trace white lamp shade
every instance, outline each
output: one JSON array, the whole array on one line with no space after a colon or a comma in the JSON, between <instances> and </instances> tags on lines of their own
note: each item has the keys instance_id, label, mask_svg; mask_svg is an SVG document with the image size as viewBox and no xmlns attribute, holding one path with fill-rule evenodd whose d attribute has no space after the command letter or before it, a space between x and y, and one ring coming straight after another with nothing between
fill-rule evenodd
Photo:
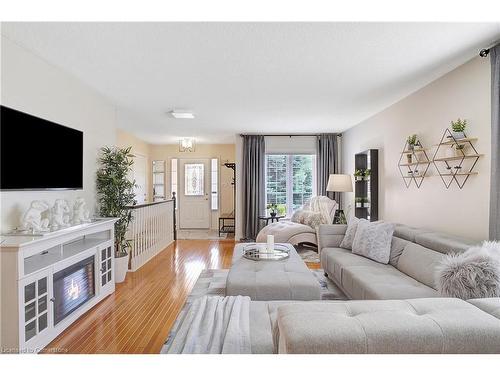
<instances>
[{"instance_id":1,"label":"white lamp shade","mask_svg":"<svg viewBox=\"0 0 500 375\"><path fill-rule=\"evenodd\" d=\"M327 186L326 191L337 192L351 192L353 191L351 175L345 174L330 174Z\"/></svg>"}]
</instances>

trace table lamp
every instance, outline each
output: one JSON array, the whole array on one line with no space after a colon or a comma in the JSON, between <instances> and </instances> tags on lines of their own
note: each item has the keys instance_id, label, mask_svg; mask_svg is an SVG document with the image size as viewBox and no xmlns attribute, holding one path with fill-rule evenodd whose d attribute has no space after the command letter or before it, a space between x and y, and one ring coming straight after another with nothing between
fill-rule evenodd
<instances>
[{"instance_id":1,"label":"table lamp","mask_svg":"<svg viewBox=\"0 0 500 375\"><path fill-rule=\"evenodd\" d=\"M326 191L337 192L353 192L351 175L345 174L330 174L327 186ZM336 212L333 220L333 224L348 224L344 213L341 207L341 200L339 197L339 208Z\"/></svg>"}]
</instances>

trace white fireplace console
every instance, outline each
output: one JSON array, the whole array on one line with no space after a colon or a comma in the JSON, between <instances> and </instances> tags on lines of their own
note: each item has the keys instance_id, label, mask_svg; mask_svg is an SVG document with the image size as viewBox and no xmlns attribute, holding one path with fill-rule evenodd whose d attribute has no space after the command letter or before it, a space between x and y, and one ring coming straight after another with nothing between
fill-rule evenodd
<instances>
[{"instance_id":1,"label":"white fireplace console","mask_svg":"<svg viewBox=\"0 0 500 375\"><path fill-rule=\"evenodd\" d=\"M114 273L114 225L116 218L102 218L43 236L4 236L0 237L1 283L1 334L0 349L2 353L35 353L41 350L80 316L115 290Z\"/></svg>"}]
</instances>

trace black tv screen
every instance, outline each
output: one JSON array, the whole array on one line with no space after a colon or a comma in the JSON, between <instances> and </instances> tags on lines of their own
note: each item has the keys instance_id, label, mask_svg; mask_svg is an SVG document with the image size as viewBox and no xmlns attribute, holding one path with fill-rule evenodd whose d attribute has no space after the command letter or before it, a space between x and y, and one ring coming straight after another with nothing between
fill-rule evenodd
<instances>
[{"instance_id":1,"label":"black tv screen","mask_svg":"<svg viewBox=\"0 0 500 375\"><path fill-rule=\"evenodd\" d=\"M18 190L83 189L83 132L3 106L1 106L0 125L0 190Z\"/></svg>"}]
</instances>

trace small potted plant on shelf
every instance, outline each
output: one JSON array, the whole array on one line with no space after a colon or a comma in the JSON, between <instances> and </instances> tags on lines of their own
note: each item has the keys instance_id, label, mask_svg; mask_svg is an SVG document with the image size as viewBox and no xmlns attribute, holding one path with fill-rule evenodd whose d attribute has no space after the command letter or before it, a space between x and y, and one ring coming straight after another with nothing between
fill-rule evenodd
<instances>
[{"instance_id":1,"label":"small potted plant on shelf","mask_svg":"<svg viewBox=\"0 0 500 375\"><path fill-rule=\"evenodd\" d=\"M371 170L369 169L357 169L354 174L355 180L356 181L361 181L368 180L369 177L371 173Z\"/></svg>"},{"instance_id":2,"label":"small potted plant on shelf","mask_svg":"<svg viewBox=\"0 0 500 375\"><path fill-rule=\"evenodd\" d=\"M358 208L369 207L369 199L366 197L356 197L355 200L355 206Z\"/></svg>"},{"instance_id":3,"label":"small potted plant on shelf","mask_svg":"<svg viewBox=\"0 0 500 375\"><path fill-rule=\"evenodd\" d=\"M364 197L363 199L362 197L362 206L365 207L370 207L370 201L368 197Z\"/></svg>"},{"instance_id":4,"label":"small potted plant on shelf","mask_svg":"<svg viewBox=\"0 0 500 375\"><path fill-rule=\"evenodd\" d=\"M277 215L278 211L278 205L274 203L267 205L267 208L271 217L275 217Z\"/></svg>"},{"instance_id":5,"label":"small potted plant on shelf","mask_svg":"<svg viewBox=\"0 0 500 375\"><path fill-rule=\"evenodd\" d=\"M411 134L413 135L408 136L407 140L408 146L408 151L412 151L414 150L416 145L417 145L417 135L415 134Z\"/></svg>"},{"instance_id":6,"label":"small potted plant on shelf","mask_svg":"<svg viewBox=\"0 0 500 375\"><path fill-rule=\"evenodd\" d=\"M99 207L99 213L101 217L111 217L119 219L115 222L114 228L115 236L115 282L119 283L124 281L128 269L129 251L131 247L131 241L126 238L127 230L129 224L132 220L132 211L131 206L136 203L134 189L136 185L134 180L129 180L128 176L132 169L133 161L133 155L130 148L102 147L99 159L99 168L97 171L97 179L96 184Z\"/></svg>"},{"instance_id":7,"label":"small potted plant on shelf","mask_svg":"<svg viewBox=\"0 0 500 375\"><path fill-rule=\"evenodd\" d=\"M355 200L355 207L359 208L362 207L363 198L359 197L356 197Z\"/></svg>"},{"instance_id":8,"label":"small potted plant on shelf","mask_svg":"<svg viewBox=\"0 0 500 375\"><path fill-rule=\"evenodd\" d=\"M466 138L466 136L464 132L466 128L467 124L467 120L462 120L459 118L455 121L451 121L452 135L452 136L455 140L460 139Z\"/></svg>"}]
</instances>

